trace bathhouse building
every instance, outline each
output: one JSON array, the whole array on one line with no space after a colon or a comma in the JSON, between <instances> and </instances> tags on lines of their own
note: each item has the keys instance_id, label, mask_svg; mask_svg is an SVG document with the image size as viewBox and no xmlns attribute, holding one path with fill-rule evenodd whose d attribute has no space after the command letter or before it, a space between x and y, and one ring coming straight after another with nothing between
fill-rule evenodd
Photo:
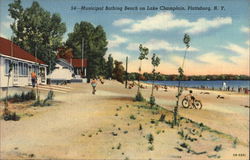
<instances>
[{"instance_id":1,"label":"bathhouse building","mask_svg":"<svg viewBox=\"0 0 250 160\"><path fill-rule=\"evenodd\" d=\"M48 66L43 61L38 59L30 53L29 53L22 49L18 46L10 41L4 38L0 37L0 88L5 87L7 87L8 83L8 77L9 79L9 87L18 86L24 86L31 85L31 72L35 71L37 76L38 82L38 84L46 84L47 82L47 76L46 78L47 72L47 68ZM13 68L10 74L10 76L8 75L10 67L10 64L13 64Z\"/></svg>"}]
</instances>

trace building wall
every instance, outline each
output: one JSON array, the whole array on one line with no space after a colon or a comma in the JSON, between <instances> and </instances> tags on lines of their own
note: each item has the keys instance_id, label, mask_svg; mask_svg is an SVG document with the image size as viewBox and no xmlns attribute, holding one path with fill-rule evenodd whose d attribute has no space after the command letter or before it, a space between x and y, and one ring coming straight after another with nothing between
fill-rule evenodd
<instances>
[{"instance_id":1,"label":"building wall","mask_svg":"<svg viewBox=\"0 0 250 160\"><path fill-rule=\"evenodd\" d=\"M35 70L35 63L20 60L9 58L11 57L4 57L0 56L0 79L1 79L0 83L0 87L7 87L8 81L8 74L6 74L6 69L5 60L7 59L11 61L12 62L14 61L16 64L11 73L9 80L9 87L16 86L24 86L31 85L31 79L30 75L33 70ZM47 79L46 75L47 73L46 68L45 66L41 66L39 67L44 68L44 78L40 78L42 77L37 74L38 82L40 84L46 84L47 82L46 78ZM21 75L20 72L19 67L20 69L19 62L21 62L26 65L28 66L23 68L27 68L26 74L25 75ZM38 74L38 71L37 72Z\"/></svg>"}]
</instances>

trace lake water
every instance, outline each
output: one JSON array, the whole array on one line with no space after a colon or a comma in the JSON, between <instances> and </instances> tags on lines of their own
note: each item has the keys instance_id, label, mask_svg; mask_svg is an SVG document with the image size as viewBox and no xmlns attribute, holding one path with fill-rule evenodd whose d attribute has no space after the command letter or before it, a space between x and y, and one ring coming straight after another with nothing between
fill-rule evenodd
<instances>
[{"instance_id":1,"label":"lake water","mask_svg":"<svg viewBox=\"0 0 250 160\"><path fill-rule=\"evenodd\" d=\"M229 80L227 81L181 81L181 86L185 87L194 88L210 88L219 89L223 87L223 83L225 82L227 87L229 86L231 90L233 88L235 91L236 90L240 87L241 88L248 88L249 90L250 81L244 80ZM178 86L178 81L155 81L155 84L161 85L174 86ZM152 83L152 81L143 81L146 83Z\"/></svg>"}]
</instances>

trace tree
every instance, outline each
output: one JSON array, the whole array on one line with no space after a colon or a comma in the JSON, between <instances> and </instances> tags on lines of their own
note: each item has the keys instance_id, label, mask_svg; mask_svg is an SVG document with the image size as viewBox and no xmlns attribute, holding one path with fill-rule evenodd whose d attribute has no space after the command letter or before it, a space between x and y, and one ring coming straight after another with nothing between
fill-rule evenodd
<instances>
[{"instance_id":1,"label":"tree","mask_svg":"<svg viewBox=\"0 0 250 160\"><path fill-rule=\"evenodd\" d=\"M154 104L155 106L155 98L153 94L153 93L155 86L154 82L155 82L156 67L158 67L160 63L160 58L154 53L151 59L151 62L153 66L152 75L153 73L153 80L151 94L150 98L150 102L151 108Z\"/></svg>"},{"instance_id":2,"label":"tree","mask_svg":"<svg viewBox=\"0 0 250 160\"><path fill-rule=\"evenodd\" d=\"M107 64L107 78L112 78L113 68L114 70L114 65L113 58L111 54L109 54Z\"/></svg>"},{"instance_id":3,"label":"tree","mask_svg":"<svg viewBox=\"0 0 250 160\"><path fill-rule=\"evenodd\" d=\"M8 75L7 88L5 100L4 104L5 104L4 110L4 114L8 114L9 110L8 112L8 98L9 84L10 79L12 70L13 70L14 63L12 62L10 62L9 65Z\"/></svg>"},{"instance_id":4,"label":"tree","mask_svg":"<svg viewBox=\"0 0 250 160\"><path fill-rule=\"evenodd\" d=\"M32 3L31 7L24 9L21 4L21 0L15 0L14 2L9 4L9 12L11 17L15 21L11 24L11 28L14 34L14 38L13 41L19 46L25 50L31 53L38 58L44 61L45 63L55 65L55 57L56 57L55 53L57 49L61 43L63 34L66 32L66 24L61 22L61 18L59 14L52 14L40 7L39 3L35 1Z\"/></svg>"},{"instance_id":5,"label":"tree","mask_svg":"<svg viewBox=\"0 0 250 160\"><path fill-rule=\"evenodd\" d=\"M74 58L73 57L73 49L72 48L68 48L65 46L63 46L58 49L57 58L70 59Z\"/></svg>"},{"instance_id":6,"label":"tree","mask_svg":"<svg viewBox=\"0 0 250 160\"><path fill-rule=\"evenodd\" d=\"M149 52L148 48L142 46L142 44L140 44L139 47L140 54L138 58L140 60L139 71L139 75L141 75L142 60L146 59L146 60L148 59L147 56ZM136 98L136 100L142 100L143 98L140 92L140 76L138 76L138 88Z\"/></svg>"},{"instance_id":7,"label":"tree","mask_svg":"<svg viewBox=\"0 0 250 160\"><path fill-rule=\"evenodd\" d=\"M115 68L113 70L113 75L114 79L115 79L120 82L123 83L124 79L124 75L125 71L123 66L122 63L122 62L115 60L114 65L115 63Z\"/></svg>"},{"instance_id":8,"label":"tree","mask_svg":"<svg viewBox=\"0 0 250 160\"><path fill-rule=\"evenodd\" d=\"M102 77L107 77L107 63L105 59L106 58L101 58L100 61L100 70L99 75L104 76Z\"/></svg>"},{"instance_id":9,"label":"tree","mask_svg":"<svg viewBox=\"0 0 250 160\"><path fill-rule=\"evenodd\" d=\"M176 106L175 106L173 114L174 114L173 119L172 128L174 125L178 125L177 119L178 113L179 99L182 94L183 90L183 87L181 87L180 82L183 80L184 76L184 71L183 69L186 56L187 50L190 46L189 44L190 40L190 36L187 34L185 34L183 40L183 41L186 46L185 54L183 59L182 66L178 68L179 75L178 80L179 80L178 85L178 92L176 96L177 100L176 101Z\"/></svg>"},{"instance_id":10,"label":"tree","mask_svg":"<svg viewBox=\"0 0 250 160\"><path fill-rule=\"evenodd\" d=\"M102 70L103 64L103 59L105 54L107 50L107 44L106 34L102 26L98 25L97 27L93 26L91 23L82 21L83 22L77 23L75 24L73 32L68 34L68 38L65 44L74 50L74 57L77 58L82 58L82 50L82 48L84 52L84 56L83 58L87 58L88 63L87 68L87 78L89 83L90 79L91 78L95 78L95 77L100 75Z\"/></svg>"}]
</instances>

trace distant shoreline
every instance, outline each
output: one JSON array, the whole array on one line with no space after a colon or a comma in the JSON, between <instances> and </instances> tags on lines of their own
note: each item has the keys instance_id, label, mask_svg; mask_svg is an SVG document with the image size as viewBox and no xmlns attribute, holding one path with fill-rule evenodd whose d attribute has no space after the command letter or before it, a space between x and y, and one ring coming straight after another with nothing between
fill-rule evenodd
<instances>
[{"instance_id":1,"label":"distant shoreline","mask_svg":"<svg viewBox=\"0 0 250 160\"><path fill-rule=\"evenodd\" d=\"M223 91L227 91L241 93L249 94L249 88L250 81L244 80L221 80L223 81L215 80L213 81L181 81L181 86L185 88L201 89L206 90ZM169 87L177 87L179 81L155 81L155 85L165 86L165 85ZM152 81L141 81L145 84L151 84L154 82ZM226 87L223 88L222 82L226 82ZM185 83L186 82L186 84L182 84Z\"/></svg>"}]
</instances>

